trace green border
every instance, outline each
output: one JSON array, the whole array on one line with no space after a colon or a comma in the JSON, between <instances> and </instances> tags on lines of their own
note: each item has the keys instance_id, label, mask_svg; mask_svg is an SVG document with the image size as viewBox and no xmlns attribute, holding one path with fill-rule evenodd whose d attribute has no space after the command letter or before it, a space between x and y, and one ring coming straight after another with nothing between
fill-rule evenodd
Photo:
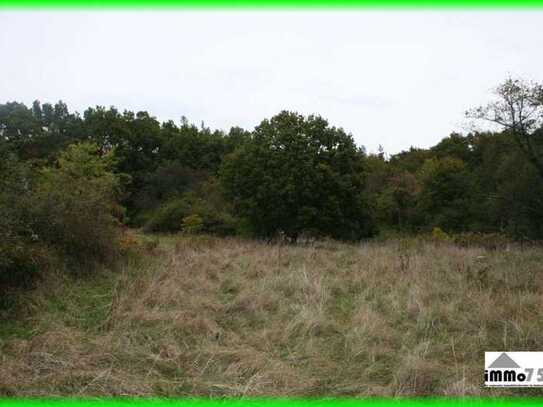
<instances>
[{"instance_id":1,"label":"green border","mask_svg":"<svg viewBox=\"0 0 543 407\"><path fill-rule=\"evenodd\" d=\"M321 9L325 10L338 9L382 9L429 10L450 9L493 10L543 10L543 0L0 0L0 10L73 9L206 9L244 10L275 9ZM225 399L219 400L197 399L80 399L66 398L54 399L48 398L34 399L0 398L0 407L174 407L313 407L358 407L370 405L374 407L404 406L409 407L446 407L450 406L473 407L509 406L532 407L543 405L543 398L460 398L398 399L317 399L313 400L291 399Z\"/></svg>"},{"instance_id":2,"label":"green border","mask_svg":"<svg viewBox=\"0 0 543 407\"><path fill-rule=\"evenodd\" d=\"M75 9L79 8L90 9L169 9L173 8L196 9L328 9L430 9L543 9L543 0L0 0L0 9Z\"/></svg>"}]
</instances>

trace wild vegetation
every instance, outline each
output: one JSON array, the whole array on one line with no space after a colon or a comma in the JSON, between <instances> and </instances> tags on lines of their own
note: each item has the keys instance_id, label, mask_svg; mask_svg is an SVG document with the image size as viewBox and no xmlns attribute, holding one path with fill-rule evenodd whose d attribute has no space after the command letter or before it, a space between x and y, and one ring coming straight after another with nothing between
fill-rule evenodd
<instances>
[{"instance_id":1,"label":"wild vegetation","mask_svg":"<svg viewBox=\"0 0 543 407\"><path fill-rule=\"evenodd\" d=\"M512 247L508 250L491 251L478 247L464 248L436 237L379 241L351 244L325 240L311 244L286 245L202 235L188 236L179 235L155 237L129 235L124 242L145 255L128 261L116 272L103 271L82 280L62 273L53 276L26 298L26 307L0 331L0 394L24 396L36 395L259 396L409 396L417 395L484 396L515 394L513 389L483 389L483 351L491 349L537 350L543 347L541 310L543 251L539 248Z\"/></svg>"},{"instance_id":2,"label":"wild vegetation","mask_svg":"<svg viewBox=\"0 0 543 407\"><path fill-rule=\"evenodd\" d=\"M0 106L0 393L8 394L333 395L496 394L479 388L483 351L491 349L538 350L541 247L538 243L543 237L543 91L540 85L509 79L497 88L495 102L468 112L468 117L501 125L500 131L450 135L430 149L412 149L396 154L368 154L345 130L330 125L324 118L283 111L250 131L235 127L226 132L193 125L187 121L161 123L146 112L120 112L113 108L88 108L82 115L70 112L64 103L24 105L13 101Z\"/></svg>"}]
</instances>

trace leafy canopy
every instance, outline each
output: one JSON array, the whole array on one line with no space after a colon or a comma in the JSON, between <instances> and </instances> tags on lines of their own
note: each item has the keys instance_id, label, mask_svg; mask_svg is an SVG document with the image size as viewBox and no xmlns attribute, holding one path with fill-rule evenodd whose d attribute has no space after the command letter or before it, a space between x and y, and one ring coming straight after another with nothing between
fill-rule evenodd
<instances>
[{"instance_id":1,"label":"leafy canopy","mask_svg":"<svg viewBox=\"0 0 543 407\"><path fill-rule=\"evenodd\" d=\"M357 239L370 235L373 230L367 211L363 193L365 152L356 146L352 137L339 128L330 127L325 119L318 116L304 117L296 113L284 111L269 120L264 120L255 130L251 139L226 158L220 173L223 187L240 215L248 220L257 236L270 237L279 231L294 240L301 234L324 235L342 239Z\"/></svg>"}]
</instances>

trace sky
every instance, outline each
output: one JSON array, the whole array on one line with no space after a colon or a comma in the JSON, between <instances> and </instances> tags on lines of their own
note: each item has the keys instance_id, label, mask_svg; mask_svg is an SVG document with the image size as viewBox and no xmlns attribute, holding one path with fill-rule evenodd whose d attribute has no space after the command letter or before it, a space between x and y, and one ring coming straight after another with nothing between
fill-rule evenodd
<instances>
[{"instance_id":1,"label":"sky","mask_svg":"<svg viewBox=\"0 0 543 407\"><path fill-rule=\"evenodd\" d=\"M227 130L233 125L250 129L283 110L293 110L305 115L318 114L352 134L358 144L375 153L380 144L389 155L414 146L424 148L434 145L453 131L467 133L473 126L463 117L466 109L488 102L493 88L509 76L543 82L543 11L202 11L171 11L0 11L0 102L17 101L30 105L36 99L45 102L65 101L71 110L82 112L89 106L115 106L121 110L147 111L161 120L179 121L182 115L194 123Z\"/></svg>"}]
</instances>

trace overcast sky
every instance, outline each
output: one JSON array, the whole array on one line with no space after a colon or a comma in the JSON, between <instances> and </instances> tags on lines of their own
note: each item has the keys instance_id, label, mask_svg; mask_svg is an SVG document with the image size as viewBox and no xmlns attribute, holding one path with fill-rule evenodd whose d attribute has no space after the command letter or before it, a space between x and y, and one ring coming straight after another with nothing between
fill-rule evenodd
<instances>
[{"instance_id":1,"label":"overcast sky","mask_svg":"<svg viewBox=\"0 0 543 407\"><path fill-rule=\"evenodd\" d=\"M328 119L331 124L352 133L358 143L375 152L380 143L387 153L395 153L412 146L429 147L453 131L465 131L464 110L488 100L490 89L511 74L543 82L543 12L468 12L448 11L434 12L304 11L292 12L268 11L68 12L5 12L0 12L0 102L19 101L29 104L35 99L52 102L63 99L71 109L81 112L88 106L113 105L122 110L146 110L161 120L174 119L177 123L183 114L198 125L203 120L208 127L227 129L235 124L252 130L261 120L286 109L306 114L317 113Z\"/></svg>"}]
</instances>

